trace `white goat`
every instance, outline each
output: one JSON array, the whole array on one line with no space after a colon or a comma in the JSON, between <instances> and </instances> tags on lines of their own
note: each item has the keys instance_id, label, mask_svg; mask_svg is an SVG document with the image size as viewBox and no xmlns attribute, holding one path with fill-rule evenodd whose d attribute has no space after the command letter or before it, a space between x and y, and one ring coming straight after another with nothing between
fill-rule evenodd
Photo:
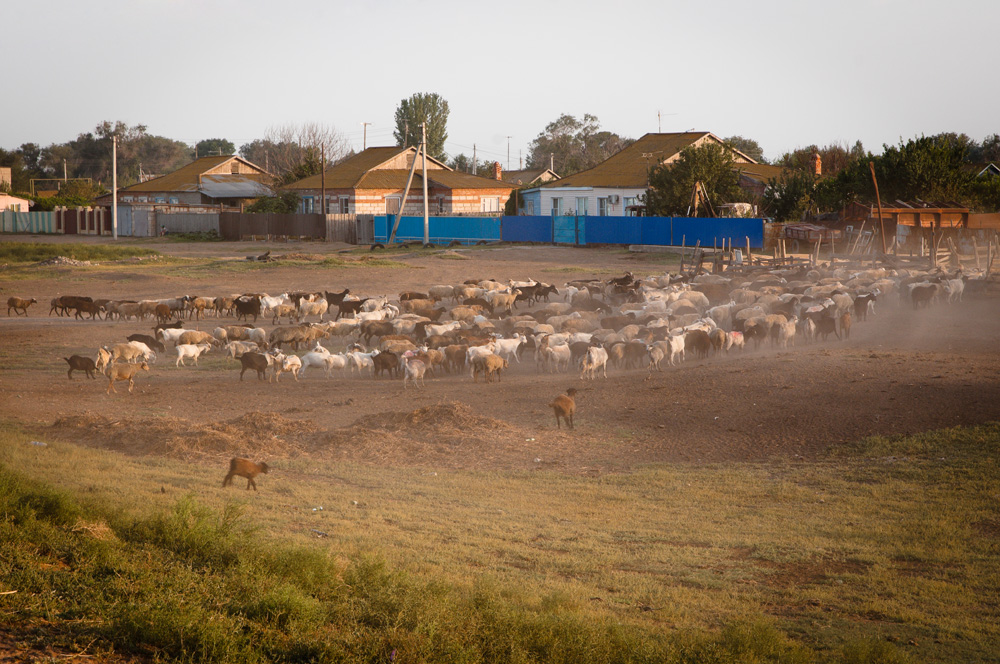
<instances>
[{"instance_id":1,"label":"white goat","mask_svg":"<svg viewBox=\"0 0 1000 664\"><path fill-rule=\"evenodd\" d=\"M187 366L184 361L187 357L193 359L195 367L198 365L198 358L203 354L208 352L211 348L211 344L204 343L200 344L180 344L175 347L177 359L174 366Z\"/></svg>"}]
</instances>

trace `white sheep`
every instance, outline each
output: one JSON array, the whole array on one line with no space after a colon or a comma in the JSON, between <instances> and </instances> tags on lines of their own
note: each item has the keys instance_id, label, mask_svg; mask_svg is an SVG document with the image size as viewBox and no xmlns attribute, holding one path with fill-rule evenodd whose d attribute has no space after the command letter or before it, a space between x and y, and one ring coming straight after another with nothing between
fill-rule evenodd
<instances>
[{"instance_id":1,"label":"white sheep","mask_svg":"<svg viewBox=\"0 0 1000 664\"><path fill-rule=\"evenodd\" d=\"M228 343L225 347L227 358L237 359L247 352L260 352L260 348L256 343L241 341L233 341Z\"/></svg>"},{"instance_id":2,"label":"white sheep","mask_svg":"<svg viewBox=\"0 0 1000 664\"><path fill-rule=\"evenodd\" d=\"M174 366L187 366L184 361L187 357L193 359L195 367L198 365L198 358L203 354L208 352L211 348L211 344L204 343L200 344L180 344L175 347L177 359Z\"/></svg>"},{"instance_id":3,"label":"white sheep","mask_svg":"<svg viewBox=\"0 0 1000 664\"><path fill-rule=\"evenodd\" d=\"M499 356L508 360L512 357L519 363L518 352L521 346L526 343L527 339L522 335L515 333L511 339L496 339L494 343L495 345L495 353Z\"/></svg>"},{"instance_id":4,"label":"white sheep","mask_svg":"<svg viewBox=\"0 0 1000 664\"><path fill-rule=\"evenodd\" d=\"M424 377L426 370L426 365L423 361L413 357L405 358L404 369L404 389L406 389L408 381L413 382L416 386L420 387L424 386Z\"/></svg>"},{"instance_id":5,"label":"white sheep","mask_svg":"<svg viewBox=\"0 0 1000 664\"><path fill-rule=\"evenodd\" d=\"M295 355L288 355L280 354L275 356L274 371L274 379L277 383L281 373L286 372L292 373L294 379L298 381L299 374L303 366L300 358Z\"/></svg>"},{"instance_id":6,"label":"white sheep","mask_svg":"<svg viewBox=\"0 0 1000 664\"><path fill-rule=\"evenodd\" d=\"M547 346L542 349L541 357L544 363L551 373L559 373L564 366L568 370L571 363L572 355L571 351L568 345L563 344L555 346Z\"/></svg>"}]
</instances>

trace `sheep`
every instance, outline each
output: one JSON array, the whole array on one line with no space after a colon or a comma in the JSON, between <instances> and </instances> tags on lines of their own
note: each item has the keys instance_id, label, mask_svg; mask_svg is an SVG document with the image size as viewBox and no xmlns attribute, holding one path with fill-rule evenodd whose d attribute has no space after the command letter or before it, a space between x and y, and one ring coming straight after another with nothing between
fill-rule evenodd
<instances>
[{"instance_id":1,"label":"sheep","mask_svg":"<svg viewBox=\"0 0 1000 664\"><path fill-rule=\"evenodd\" d=\"M238 321L240 318L246 319L252 315L254 323L261 314L261 298L257 296L252 296L248 298L241 297L235 300L234 305L236 309L236 317Z\"/></svg>"},{"instance_id":2,"label":"sheep","mask_svg":"<svg viewBox=\"0 0 1000 664\"><path fill-rule=\"evenodd\" d=\"M8 306L8 317L10 317L11 310L13 309L16 315L23 315L27 318L27 308L31 305L38 302L35 298L25 299L17 297L10 297L7 302ZM18 310L21 310L22 314L18 314Z\"/></svg>"},{"instance_id":3,"label":"sheep","mask_svg":"<svg viewBox=\"0 0 1000 664\"><path fill-rule=\"evenodd\" d=\"M495 342L495 350L496 354L508 360L511 356L519 363L519 355L520 349L527 341L526 337L520 334L515 333L511 339L497 339Z\"/></svg>"},{"instance_id":4,"label":"sheep","mask_svg":"<svg viewBox=\"0 0 1000 664\"><path fill-rule=\"evenodd\" d=\"M604 348L597 346L592 346L587 350L586 354L583 358L582 365L581 378L594 380L598 369L602 370L604 378L607 378L606 367L609 356L607 352Z\"/></svg>"},{"instance_id":5,"label":"sheep","mask_svg":"<svg viewBox=\"0 0 1000 664\"><path fill-rule=\"evenodd\" d=\"M865 321L870 313L874 313L874 305L877 298L877 290L873 292L856 296L854 303L854 313L859 321Z\"/></svg>"},{"instance_id":6,"label":"sheep","mask_svg":"<svg viewBox=\"0 0 1000 664\"><path fill-rule=\"evenodd\" d=\"M420 387L424 386L424 378L427 366L423 361L414 357L405 358L403 383L406 390L407 382L412 381L414 385Z\"/></svg>"},{"instance_id":7,"label":"sheep","mask_svg":"<svg viewBox=\"0 0 1000 664\"><path fill-rule=\"evenodd\" d=\"M352 374L356 368L361 376L365 369L371 369L374 377L374 363L372 358L381 351L375 350L369 353L361 351L354 351L346 355L351 360L350 367Z\"/></svg>"},{"instance_id":8,"label":"sheep","mask_svg":"<svg viewBox=\"0 0 1000 664\"><path fill-rule=\"evenodd\" d=\"M782 348L787 348L790 343L794 346L794 339L797 328L798 319L794 317L791 319L772 328L777 330L778 345ZM843 315L850 316L846 311Z\"/></svg>"},{"instance_id":9,"label":"sheep","mask_svg":"<svg viewBox=\"0 0 1000 664\"><path fill-rule=\"evenodd\" d=\"M312 302L308 302L301 298L299 301L297 321L303 320L309 316L314 315L318 316L319 322L323 322L323 318L327 311L329 306L326 300L322 299Z\"/></svg>"},{"instance_id":10,"label":"sheep","mask_svg":"<svg viewBox=\"0 0 1000 664\"><path fill-rule=\"evenodd\" d=\"M736 331L727 332L726 342L724 347L727 352L734 347L743 350L745 347L744 333ZM811 322L807 318L806 321Z\"/></svg>"},{"instance_id":11,"label":"sheep","mask_svg":"<svg viewBox=\"0 0 1000 664\"><path fill-rule=\"evenodd\" d=\"M178 344L175 348L177 355L175 366L186 366L185 362L185 358L192 358L196 367L198 364L198 359L201 354L209 352L211 348L211 344L203 343L197 344Z\"/></svg>"},{"instance_id":12,"label":"sheep","mask_svg":"<svg viewBox=\"0 0 1000 664\"><path fill-rule=\"evenodd\" d=\"M250 352L258 352L260 347L256 344L251 342L234 341L227 344L225 348L227 354L227 358L238 359L244 354Z\"/></svg>"},{"instance_id":13,"label":"sheep","mask_svg":"<svg viewBox=\"0 0 1000 664\"><path fill-rule=\"evenodd\" d=\"M280 318L284 317L289 319L289 323L293 319L298 320L298 315L299 313L295 306L290 304L280 304L271 308L270 311L273 315L272 324L280 324Z\"/></svg>"},{"instance_id":14,"label":"sheep","mask_svg":"<svg viewBox=\"0 0 1000 664\"><path fill-rule=\"evenodd\" d=\"M132 334L127 337L127 341L135 341L140 342L152 349L165 354L165 345L150 335L138 334Z\"/></svg>"},{"instance_id":15,"label":"sheep","mask_svg":"<svg viewBox=\"0 0 1000 664\"><path fill-rule=\"evenodd\" d=\"M114 387L114 382L127 380L129 386L128 390L129 394L133 393L135 375L140 371L149 371L148 364L144 361L138 364L111 364L108 372L109 384L107 392L109 396L113 390L116 394L118 392Z\"/></svg>"},{"instance_id":16,"label":"sheep","mask_svg":"<svg viewBox=\"0 0 1000 664\"><path fill-rule=\"evenodd\" d=\"M541 355L542 361L550 373L559 373L562 367L569 368L572 358L572 353L568 345L563 344L561 345L551 346L547 345L541 349Z\"/></svg>"},{"instance_id":17,"label":"sheep","mask_svg":"<svg viewBox=\"0 0 1000 664\"><path fill-rule=\"evenodd\" d=\"M399 364L399 359L397 355L390 351L384 351L376 355L372 358L373 364L373 377L379 376L384 372L388 372L391 378L398 372Z\"/></svg>"},{"instance_id":18,"label":"sheep","mask_svg":"<svg viewBox=\"0 0 1000 664\"><path fill-rule=\"evenodd\" d=\"M78 355L73 355L68 358L62 358L69 364L68 377L71 381L73 371L85 371L88 378L96 379L94 373L96 370L96 364L94 360L90 358Z\"/></svg>"},{"instance_id":19,"label":"sheep","mask_svg":"<svg viewBox=\"0 0 1000 664\"><path fill-rule=\"evenodd\" d=\"M292 373L294 380L298 381L299 374L303 366L301 359L295 355L286 355L278 353L274 356L273 365L273 374L275 382L279 382L279 377L281 373L286 372Z\"/></svg>"},{"instance_id":20,"label":"sheep","mask_svg":"<svg viewBox=\"0 0 1000 664\"><path fill-rule=\"evenodd\" d=\"M304 377L306 368L314 366L325 368L327 377L330 377L333 369L347 370L349 367L353 368L353 358L347 355L341 354L332 354L322 346L318 346L301 357L301 368L299 375Z\"/></svg>"},{"instance_id":21,"label":"sheep","mask_svg":"<svg viewBox=\"0 0 1000 664\"><path fill-rule=\"evenodd\" d=\"M568 428L572 430L574 427L575 402L574 397L577 392L576 388L569 388L564 395L561 395L547 405L553 409L557 423L557 428L561 428L560 418L566 422Z\"/></svg>"},{"instance_id":22,"label":"sheep","mask_svg":"<svg viewBox=\"0 0 1000 664\"><path fill-rule=\"evenodd\" d=\"M269 467L265 462L257 463L244 458L231 458L229 470L223 481L223 488L229 486L236 475L248 479L247 490L252 487L254 491L258 491L254 479L258 474L269 474Z\"/></svg>"},{"instance_id":23,"label":"sheep","mask_svg":"<svg viewBox=\"0 0 1000 664\"><path fill-rule=\"evenodd\" d=\"M157 338L161 339L164 344L168 343L172 343L176 346L179 342L180 336L189 331L182 328L160 328L156 333Z\"/></svg>"},{"instance_id":24,"label":"sheep","mask_svg":"<svg viewBox=\"0 0 1000 664\"><path fill-rule=\"evenodd\" d=\"M910 284L910 295L913 307L915 309L928 307L937 297L941 288L939 284L935 283L923 283L919 284Z\"/></svg>"},{"instance_id":25,"label":"sheep","mask_svg":"<svg viewBox=\"0 0 1000 664\"><path fill-rule=\"evenodd\" d=\"M494 376L499 382L501 371L508 366L507 360L491 353L477 355L471 360L472 368L471 373L476 383L481 372L484 376L485 382L489 383L493 382Z\"/></svg>"},{"instance_id":26,"label":"sheep","mask_svg":"<svg viewBox=\"0 0 1000 664\"><path fill-rule=\"evenodd\" d=\"M95 357L95 368L99 371L104 371L111 364L111 352L106 348L98 348L96 359Z\"/></svg>"},{"instance_id":27,"label":"sheep","mask_svg":"<svg viewBox=\"0 0 1000 664\"><path fill-rule=\"evenodd\" d=\"M132 363L136 361L141 357L149 361L149 355L153 353L146 345L139 342L118 343L111 349L111 361L116 362L123 359L128 363Z\"/></svg>"},{"instance_id":28,"label":"sheep","mask_svg":"<svg viewBox=\"0 0 1000 664\"><path fill-rule=\"evenodd\" d=\"M197 330L188 330L179 335L174 345L191 344L207 344L212 346L216 345L220 342L210 333Z\"/></svg>"},{"instance_id":29,"label":"sheep","mask_svg":"<svg viewBox=\"0 0 1000 664\"><path fill-rule=\"evenodd\" d=\"M239 357L242 368L240 375L240 381L243 381L244 374L247 369L251 369L257 372L258 376L258 380L265 380L266 372L271 363L269 356L258 352L246 352Z\"/></svg>"},{"instance_id":30,"label":"sheep","mask_svg":"<svg viewBox=\"0 0 1000 664\"><path fill-rule=\"evenodd\" d=\"M943 282L943 287L948 296L948 303L961 302L964 291L965 283L964 278L956 278L954 279L950 279Z\"/></svg>"},{"instance_id":31,"label":"sheep","mask_svg":"<svg viewBox=\"0 0 1000 664\"><path fill-rule=\"evenodd\" d=\"M699 359L703 359L707 358L712 346L709 336L704 330L689 330L685 335L685 350L690 349Z\"/></svg>"}]
</instances>

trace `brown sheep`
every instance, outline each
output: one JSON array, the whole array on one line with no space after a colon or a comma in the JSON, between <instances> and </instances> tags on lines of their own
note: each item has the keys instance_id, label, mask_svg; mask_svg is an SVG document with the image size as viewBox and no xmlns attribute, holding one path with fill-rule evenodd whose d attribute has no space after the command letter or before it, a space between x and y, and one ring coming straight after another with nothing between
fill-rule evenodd
<instances>
[{"instance_id":1,"label":"brown sheep","mask_svg":"<svg viewBox=\"0 0 1000 664\"><path fill-rule=\"evenodd\" d=\"M473 358L473 374L474 382L477 382L479 373L483 373L485 377L485 382L489 383L493 382L494 376L499 382L501 373L508 365L507 360L494 354L490 354Z\"/></svg>"},{"instance_id":2,"label":"brown sheep","mask_svg":"<svg viewBox=\"0 0 1000 664\"><path fill-rule=\"evenodd\" d=\"M27 308L32 304L37 302L36 298L25 299L17 297L10 297L8 300L8 316L10 316L11 309L13 309L16 315L20 309L22 313L27 318Z\"/></svg>"},{"instance_id":3,"label":"brown sheep","mask_svg":"<svg viewBox=\"0 0 1000 664\"><path fill-rule=\"evenodd\" d=\"M157 304L154 309L154 313L159 324L164 324L168 322L172 316L172 312L169 306L165 304Z\"/></svg>"},{"instance_id":4,"label":"brown sheep","mask_svg":"<svg viewBox=\"0 0 1000 664\"><path fill-rule=\"evenodd\" d=\"M840 326L842 335L845 339L849 339L852 323L852 316L849 311L845 311L840 318Z\"/></svg>"},{"instance_id":5,"label":"brown sheep","mask_svg":"<svg viewBox=\"0 0 1000 664\"><path fill-rule=\"evenodd\" d=\"M149 371L148 364L144 361L138 364L112 364L108 372L109 380L109 386L107 392L110 395L113 390L117 394L117 391L114 387L114 382L127 380L129 385L128 393L133 393L134 383L134 376L140 371Z\"/></svg>"},{"instance_id":6,"label":"brown sheep","mask_svg":"<svg viewBox=\"0 0 1000 664\"><path fill-rule=\"evenodd\" d=\"M71 357L63 359L69 363L68 377L71 381L73 371L85 371L88 378L96 379L94 373L96 370L96 365L94 360L90 358L78 355L72 355Z\"/></svg>"},{"instance_id":7,"label":"brown sheep","mask_svg":"<svg viewBox=\"0 0 1000 664\"><path fill-rule=\"evenodd\" d=\"M196 330L190 330L180 334L174 346L186 344L209 344L214 346L219 345L218 340L211 334L207 332Z\"/></svg>"},{"instance_id":8,"label":"brown sheep","mask_svg":"<svg viewBox=\"0 0 1000 664\"><path fill-rule=\"evenodd\" d=\"M575 411L575 402L574 397L577 392L576 388L569 388L564 395L558 396L553 402L549 403L549 407L553 408L557 423L557 428L561 428L560 417L565 421L569 429L574 429L573 419Z\"/></svg>"},{"instance_id":9,"label":"brown sheep","mask_svg":"<svg viewBox=\"0 0 1000 664\"><path fill-rule=\"evenodd\" d=\"M234 476L240 476L248 479L247 490L251 488L257 492L257 487L253 479L259 474L268 474L269 468L265 462L257 463L244 458L231 458L229 470L221 486L226 487L232 483Z\"/></svg>"}]
</instances>

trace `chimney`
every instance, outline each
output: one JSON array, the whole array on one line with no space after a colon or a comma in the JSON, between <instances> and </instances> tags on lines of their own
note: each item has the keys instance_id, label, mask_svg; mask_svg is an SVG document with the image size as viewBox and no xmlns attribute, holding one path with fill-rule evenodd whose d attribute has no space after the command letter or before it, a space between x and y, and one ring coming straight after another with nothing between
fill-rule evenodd
<instances>
[{"instance_id":1,"label":"chimney","mask_svg":"<svg viewBox=\"0 0 1000 664\"><path fill-rule=\"evenodd\" d=\"M494 170L494 178L498 181L502 179L502 169L501 165L499 161L495 161L493 166Z\"/></svg>"},{"instance_id":2,"label":"chimney","mask_svg":"<svg viewBox=\"0 0 1000 664\"><path fill-rule=\"evenodd\" d=\"M818 176L822 175L822 162L821 157L818 151L814 151L810 158L810 164L813 174L818 177Z\"/></svg>"}]
</instances>

